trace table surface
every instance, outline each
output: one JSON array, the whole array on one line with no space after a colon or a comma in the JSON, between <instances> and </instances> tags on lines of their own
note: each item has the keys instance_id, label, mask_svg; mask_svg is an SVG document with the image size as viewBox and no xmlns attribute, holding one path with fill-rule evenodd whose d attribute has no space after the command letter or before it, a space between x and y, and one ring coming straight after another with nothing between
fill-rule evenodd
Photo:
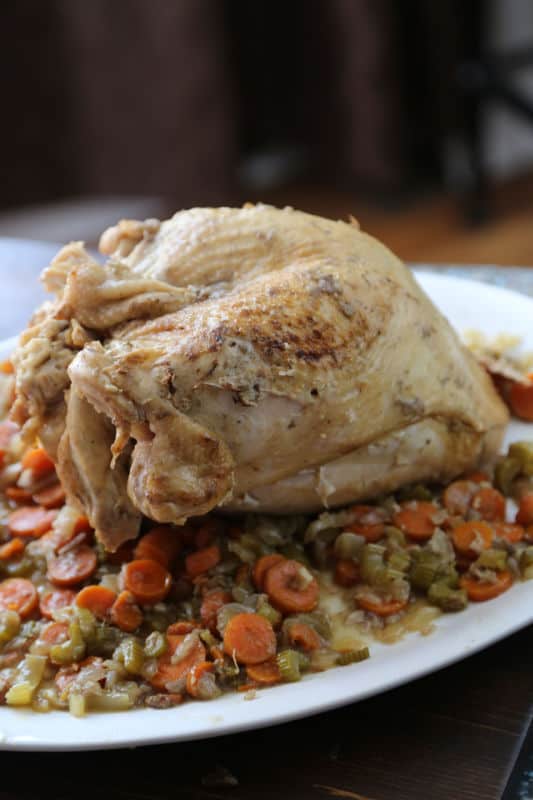
<instances>
[{"instance_id":1,"label":"table surface","mask_svg":"<svg viewBox=\"0 0 533 800\"><path fill-rule=\"evenodd\" d=\"M533 735L529 732L533 706L533 628L529 628L477 655L409 685L355 705L288 724L207 741L96 753L58 754L5 753L3 758L10 768L3 770L0 798L92 798L101 793L109 800L157 800L176 796L188 800L245 800L345 798L352 800L476 800L526 800L533 797ZM437 271L480 279L533 295L533 269L464 268L450 266ZM153 723L156 727L158 712L154 712Z\"/></svg>"}]
</instances>

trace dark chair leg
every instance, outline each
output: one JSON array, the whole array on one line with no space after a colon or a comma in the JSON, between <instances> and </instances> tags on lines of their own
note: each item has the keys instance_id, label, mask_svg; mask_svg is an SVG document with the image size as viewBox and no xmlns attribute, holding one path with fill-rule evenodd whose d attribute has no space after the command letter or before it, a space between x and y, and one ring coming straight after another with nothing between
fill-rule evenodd
<instances>
[{"instance_id":1,"label":"dark chair leg","mask_svg":"<svg viewBox=\"0 0 533 800\"><path fill-rule=\"evenodd\" d=\"M489 184L486 163L485 141L486 121L486 73L483 62L485 51L485 35L487 27L488 3L484 0L471 0L471 2L459 4L462 9L461 56L456 77L460 100L460 134L462 138L469 172L468 179L468 194L465 213L469 222L473 224L480 224L486 221L490 215Z\"/></svg>"},{"instance_id":2,"label":"dark chair leg","mask_svg":"<svg viewBox=\"0 0 533 800\"><path fill-rule=\"evenodd\" d=\"M469 172L469 183L466 213L470 224L480 224L486 222L490 214L489 201L489 184L486 164L485 117L485 108L484 91L478 89L465 98L463 117L463 132Z\"/></svg>"}]
</instances>

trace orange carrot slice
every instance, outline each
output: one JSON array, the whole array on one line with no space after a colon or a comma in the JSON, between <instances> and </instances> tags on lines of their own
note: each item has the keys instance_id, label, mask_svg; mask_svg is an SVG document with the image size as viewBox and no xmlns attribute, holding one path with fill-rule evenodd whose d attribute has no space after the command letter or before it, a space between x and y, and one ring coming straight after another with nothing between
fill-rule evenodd
<instances>
[{"instance_id":1,"label":"orange carrot slice","mask_svg":"<svg viewBox=\"0 0 533 800\"><path fill-rule=\"evenodd\" d=\"M318 602L319 588L317 581L299 561L285 559L268 570L264 580L264 588L273 606L283 613L299 613L311 611L315 608Z\"/></svg>"},{"instance_id":2,"label":"orange carrot slice","mask_svg":"<svg viewBox=\"0 0 533 800\"><path fill-rule=\"evenodd\" d=\"M15 611L19 614L21 618L25 619L31 615L38 605L38 595L35 586L28 580L24 578L11 578L0 582L0 610L10 610Z\"/></svg>"},{"instance_id":3,"label":"orange carrot slice","mask_svg":"<svg viewBox=\"0 0 533 800\"><path fill-rule=\"evenodd\" d=\"M481 602L495 598L510 588L513 582L512 574L505 570L497 573L497 579L495 582L479 581L468 575L463 575L460 579L460 586L465 589L470 600L474 602Z\"/></svg>"},{"instance_id":4,"label":"orange carrot slice","mask_svg":"<svg viewBox=\"0 0 533 800\"><path fill-rule=\"evenodd\" d=\"M137 559L122 566L122 577L124 588L131 592L137 601L143 604L154 604L164 599L170 590L172 579L170 573L158 562L151 559Z\"/></svg>"},{"instance_id":5,"label":"orange carrot slice","mask_svg":"<svg viewBox=\"0 0 533 800\"><path fill-rule=\"evenodd\" d=\"M254 613L240 613L231 618L227 624L224 634L224 651L239 663L247 665L260 663L273 658L276 652L276 637L271 624L263 617Z\"/></svg>"}]
</instances>

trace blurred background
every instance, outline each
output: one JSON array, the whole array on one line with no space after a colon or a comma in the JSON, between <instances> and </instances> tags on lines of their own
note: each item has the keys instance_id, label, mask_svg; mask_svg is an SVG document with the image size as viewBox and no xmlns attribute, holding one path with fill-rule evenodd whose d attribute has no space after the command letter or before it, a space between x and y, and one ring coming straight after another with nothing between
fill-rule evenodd
<instances>
[{"instance_id":1,"label":"blurred background","mask_svg":"<svg viewBox=\"0 0 533 800\"><path fill-rule=\"evenodd\" d=\"M353 216L408 261L533 265L533 3L526 0L155 0L19 0L1 5L0 47L3 123L0 128L0 235L60 242L81 237L94 245L101 230L121 217L161 216L192 205L239 204L246 200L287 204L332 217Z\"/></svg>"}]
</instances>

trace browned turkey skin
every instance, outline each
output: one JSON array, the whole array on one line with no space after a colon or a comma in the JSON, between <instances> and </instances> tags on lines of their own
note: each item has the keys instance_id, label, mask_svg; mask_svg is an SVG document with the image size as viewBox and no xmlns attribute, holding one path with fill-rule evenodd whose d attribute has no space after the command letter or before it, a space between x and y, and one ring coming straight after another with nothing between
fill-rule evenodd
<instances>
[{"instance_id":1,"label":"browned turkey skin","mask_svg":"<svg viewBox=\"0 0 533 800\"><path fill-rule=\"evenodd\" d=\"M508 415L487 377L403 265L386 248L353 225L266 206L248 206L242 209L197 209L181 212L165 223L124 221L103 235L101 247L110 257L104 266L91 259L79 244L68 245L44 274L48 286L57 293L56 303L26 332L16 357L18 417L33 431L44 431L43 441L57 460L58 471L71 499L87 513L103 543L111 550L136 535L143 514L156 521L179 524L219 506L232 511L305 512L364 499L416 480L447 480L496 456Z\"/></svg>"}]
</instances>

